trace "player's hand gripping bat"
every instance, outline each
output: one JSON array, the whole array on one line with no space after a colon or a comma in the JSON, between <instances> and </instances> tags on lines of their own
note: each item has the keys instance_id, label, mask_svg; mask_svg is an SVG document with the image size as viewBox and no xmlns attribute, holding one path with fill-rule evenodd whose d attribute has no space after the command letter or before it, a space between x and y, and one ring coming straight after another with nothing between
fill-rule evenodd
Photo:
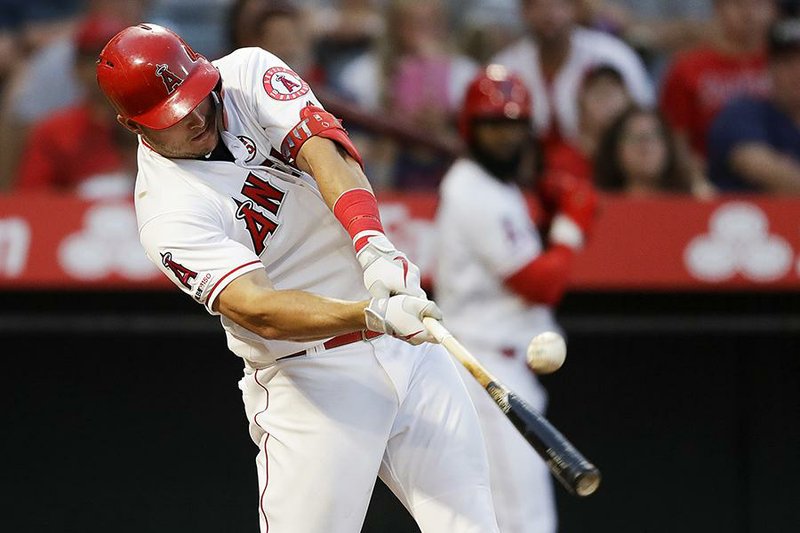
<instances>
[{"instance_id":1,"label":"player's hand gripping bat","mask_svg":"<svg viewBox=\"0 0 800 533\"><path fill-rule=\"evenodd\" d=\"M498 406L547 464L554 477L571 493L580 496L587 496L593 494L599 486L601 479L600 471L585 458L548 420L508 389L488 372L470 352L436 319L425 317L423 322L434 338L448 350L475 378L486 390Z\"/></svg>"}]
</instances>

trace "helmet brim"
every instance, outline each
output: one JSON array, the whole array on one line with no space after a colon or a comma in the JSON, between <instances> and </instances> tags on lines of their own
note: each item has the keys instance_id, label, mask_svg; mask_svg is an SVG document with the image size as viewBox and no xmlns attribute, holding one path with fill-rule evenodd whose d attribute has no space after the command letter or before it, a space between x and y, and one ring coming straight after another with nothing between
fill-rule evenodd
<instances>
[{"instance_id":1,"label":"helmet brim","mask_svg":"<svg viewBox=\"0 0 800 533\"><path fill-rule=\"evenodd\" d=\"M178 123L190 113L208 96L218 83L220 78L219 72L210 62L204 61L204 65L197 68L174 92L170 97L160 104L139 115L130 117L135 122L151 129L162 130L170 127Z\"/></svg>"}]
</instances>

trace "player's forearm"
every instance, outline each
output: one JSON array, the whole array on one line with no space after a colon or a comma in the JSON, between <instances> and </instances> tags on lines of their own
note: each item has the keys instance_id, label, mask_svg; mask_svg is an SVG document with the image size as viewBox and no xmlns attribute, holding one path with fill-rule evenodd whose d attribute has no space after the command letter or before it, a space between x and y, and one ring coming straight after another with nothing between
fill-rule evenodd
<instances>
[{"instance_id":1,"label":"player's forearm","mask_svg":"<svg viewBox=\"0 0 800 533\"><path fill-rule=\"evenodd\" d=\"M225 314L244 327L266 339L294 341L307 341L318 340L366 328L364 310L369 301L353 302L334 299L296 290L278 290L267 293L254 294L234 308L226 310Z\"/></svg>"},{"instance_id":2,"label":"player's forearm","mask_svg":"<svg viewBox=\"0 0 800 533\"><path fill-rule=\"evenodd\" d=\"M305 143L298 156L297 164L300 169L310 174L315 180L328 207L332 209L336 201L344 192L354 189L363 189L372 190L368 180L358 163L333 141L319 137L313 137Z\"/></svg>"}]
</instances>

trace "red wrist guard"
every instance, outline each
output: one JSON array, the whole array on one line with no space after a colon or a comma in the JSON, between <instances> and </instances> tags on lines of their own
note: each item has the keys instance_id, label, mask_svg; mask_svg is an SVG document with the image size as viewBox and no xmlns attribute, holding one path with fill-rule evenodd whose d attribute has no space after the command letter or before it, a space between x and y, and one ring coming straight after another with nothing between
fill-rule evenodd
<instances>
[{"instance_id":1,"label":"red wrist guard","mask_svg":"<svg viewBox=\"0 0 800 533\"><path fill-rule=\"evenodd\" d=\"M381 222L376 198L371 192L365 189L351 189L341 194L334 204L333 213L351 237L356 253L366 245L368 237L376 235L383 235L384 231Z\"/></svg>"}]
</instances>

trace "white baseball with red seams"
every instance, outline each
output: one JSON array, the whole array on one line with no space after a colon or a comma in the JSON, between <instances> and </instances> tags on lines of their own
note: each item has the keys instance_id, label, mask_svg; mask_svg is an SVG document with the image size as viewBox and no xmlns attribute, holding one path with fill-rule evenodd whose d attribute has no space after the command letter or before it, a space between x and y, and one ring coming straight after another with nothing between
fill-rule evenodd
<instances>
[{"instance_id":1,"label":"white baseball with red seams","mask_svg":"<svg viewBox=\"0 0 800 533\"><path fill-rule=\"evenodd\" d=\"M548 374L556 371L562 366L565 360L567 351L564 338L560 334L550 331L535 336L529 344L526 352L528 365L536 374Z\"/></svg>"},{"instance_id":2,"label":"white baseball with red seams","mask_svg":"<svg viewBox=\"0 0 800 533\"><path fill-rule=\"evenodd\" d=\"M361 528L376 475L386 482L426 532L481 533L498 531L490 495L487 460L475 411L447 353L437 345L412 346L387 335L356 339L346 344L268 340L221 316L230 349L244 361L245 372L240 384L252 439L258 445L259 511L261 533L351 533ZM249 271L264 269L276 289L295 289L349 301L369 300L351 238L324 202L313 178L273 157L291 131L297 130L301 110L308 105L321 106L305 83L275 56L258 48L239 49L213 63L220 72L224 125L219 135L235 160L166 159L140 142L135 200L141 241L148 256L179 288L213 314L213 302L230 282Z\"/></svg>"}]
</instances>

